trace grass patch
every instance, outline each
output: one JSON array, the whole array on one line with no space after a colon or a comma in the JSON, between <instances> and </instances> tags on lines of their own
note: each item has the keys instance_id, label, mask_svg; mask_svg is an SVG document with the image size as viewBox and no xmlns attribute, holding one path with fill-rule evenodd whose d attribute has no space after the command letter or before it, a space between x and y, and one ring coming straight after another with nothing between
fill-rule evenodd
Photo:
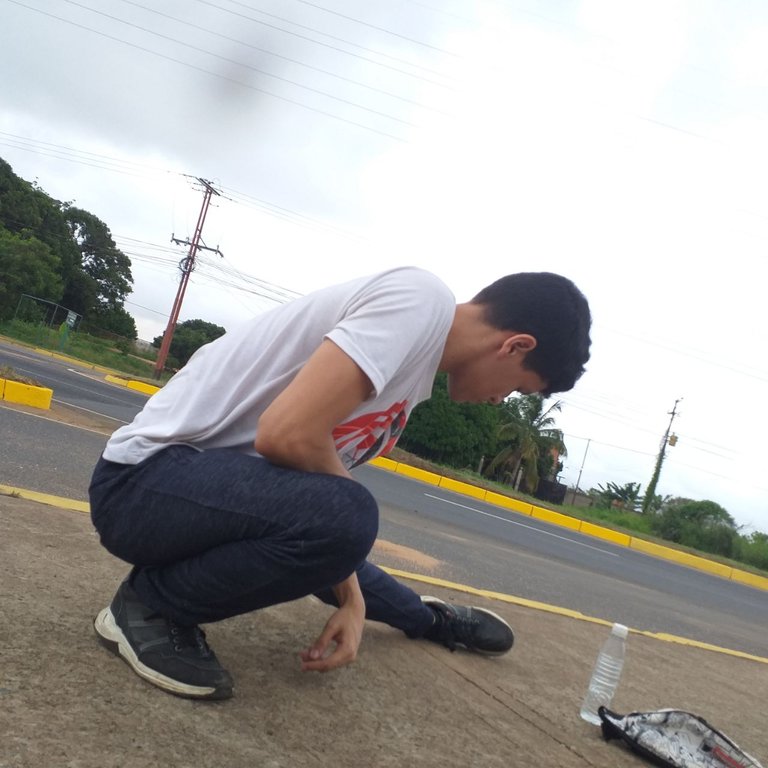
<instances>
[{"instance_id":1,"label":"grass patch","mask_svg":"<svg viewBox=\"0 0 768 768\"><path fill-rule=\"evenodd\" d=\"M15 369L8 365L0 366L0 379L4 379L31 386L42 387L43 385L34 379L20 374L15 371Z\"/></svg>"},{"instance_id":2,"label":"grass patch","mask_svg":"<svg viewBox=\"0 0 768 768\"><path fill-rule=\"evenodd\" d=\"M161 385L170 378L171 373L164 373L159 381L153 378L153 372L155 360L131 353L127 354L119 349L113 341L74 331L64 335L58 330L44 326L14 320L0 324L0 333L18 341L40 348L65 354L84 362L104 367L150 384Z\"/></svg>"}]
</instances>

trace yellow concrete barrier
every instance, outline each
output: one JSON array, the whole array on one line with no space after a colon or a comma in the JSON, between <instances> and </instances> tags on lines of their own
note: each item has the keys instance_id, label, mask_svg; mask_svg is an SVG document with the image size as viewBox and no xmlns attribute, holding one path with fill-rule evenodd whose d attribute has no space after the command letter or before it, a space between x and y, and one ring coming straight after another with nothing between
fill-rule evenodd
<instances>
[{"instance_id":1,"label":"yellow concrete barrier","mask_svg":"<svg viewBox=\"0 0 768 768\"><path fill-rule=\"evenodd\" d=\"M438 485L440 481L440 475L424 470L402 464L397 464L396 473L424 482L434 485Z\"/></svg>"},{"instance_id":2,"label":"yellow concrete barrier","mask_svg":"<svg viewBox=\"0 0 768 768\"><path fill-rule=\"evenodd\" d=\"M579 531L582 521L554 511L539 507L533 505L531 515L532 517L538 519L564 527L569 529Z\"/></svg>"},{"instance_id":3,"label":"yellow concrete barrier","mask_svg":"<svg viewBox=\"0 0 768 768\"><path fill-rule=\"evenodd\" d=\"M129 388L141 392L145 394L152 395L159 391L161 387L144 383L136 380L129 380L126 385Z\"/></svg>"},{"instance_id":4,"label":"yellow concrete barrier","mask_svg":"<svg viewBox=\"0 0 768 768\"><path fill-rule=\"evenodd\" d=\"M151 396L157 392L161 387L136 380L122 378L114 375L109 374L105 376L105 381L138 391Z\"/></svg>"},{"instance_id":5,"label":"yellow concrete barrier","mask_svg":"<svg viewBox=\"0 0 768 768\"><path fill-rule=\"evenodd\" d=\"M8 379L2 379L3 384L2 391L2 399L6 401L29 406L41 409L50 409L53 392L51 389L27 384Z\"/></svg>"},{"instance_id":6,"label":"yellow concrete barrier","mask_svg":"<svg viewBox=\"0 0 768 768\"><path fill-rule=\"evenodd\" d=\"M444 489L482 500L486 498L486 493L485 489L446 477L441 477L438 486Z\"/></svg>"},{"instance_id":7,"label":"yellow concrete barrier","mask_svg":"<svg viewBox=\"0 0 768 768\"><path fill-rule=\"evenodd\" d=\"M594 524L582 520L580 531L581 533L603 539L619 545L630 547L631 536Z\"/></svg>"},{"instance_id":8,"label":"yellow concrete barrier","mask_svg":"<svg viewBox=\"0 0 768 768\"><path fill-rule=\"evenodd\" d=\"M485 500L487 503L515 511L530 516L534 505L492 491L488 491L485 496Z\"/></svg>"}]
</instances>

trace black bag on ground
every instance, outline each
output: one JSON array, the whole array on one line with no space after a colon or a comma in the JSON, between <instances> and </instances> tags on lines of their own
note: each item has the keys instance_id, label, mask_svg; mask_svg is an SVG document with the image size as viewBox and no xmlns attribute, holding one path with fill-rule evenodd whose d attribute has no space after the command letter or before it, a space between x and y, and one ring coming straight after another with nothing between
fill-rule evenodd
<instances>
[{"instance_id":1,"label":"black bag on ground","mask_svg":"<svg viewBox=\"0 0 768 768\"><path fill-rule=\"evenodd\" d=\"M736 744L697 715L684 711L672 709L664 709L648 712L633 712L626 715L620 715L600 706L598 713L600 717L603 736L606 740L621 739L634 751L656 765L668 768L762 768L759 762L739 748Z\"/></svg>"}]
</instances>

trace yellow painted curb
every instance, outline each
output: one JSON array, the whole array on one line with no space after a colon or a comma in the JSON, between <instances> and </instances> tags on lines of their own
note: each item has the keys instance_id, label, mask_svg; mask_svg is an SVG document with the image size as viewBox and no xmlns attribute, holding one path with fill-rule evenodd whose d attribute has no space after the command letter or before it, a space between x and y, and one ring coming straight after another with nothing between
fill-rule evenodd
<instances>
[{"instance_id":1,"label":"yellow painted curb","mask_svg":"<svg viewBox=\"0 0 768 768\"><path fill-rule=\"evenodd\" d=\"M441 476L434 473L400 463L398 463L395 471L399 474L427 483L434 485L438 485L440 481Z\"/></svg>"},{"instance_id":2,"label":"yellow painted curb","mask_svg":"<svg viewBox=\"0 0 768 768\"><path fill-rule=\"evenodd\" d=\"M53 392L51 389L27 384L8 379L0 379L0 399L18 404L25 405L46 410L50 409Z\"/></svg>"},{"instance_id":3,"label":"yellow painted curb","mask_svg":"<svg viewBox=\"0 0 768 768\"><path fill-rule=\"evenodd\" d=\"M532 517L538 519L564 527L572 530L579 531L581 526L582 521L564 514L536 506L533 506L531 514Z\"/></svg>"},{"instance_id":4,"label":"yellow painted curb","mask_svg":"<svg viewBox=\"0 0 768 768\"><path fill-rule=\"evenodd\" d=\"M492 491L487 491L485 499L486 502L530 516L534 508L532 504L515 499Z\"/></svg>"},{"instance_id":5,"label":"yellow painted curb","mask_svg":"<svg viewBox=\"0 0 768 768\"><path fill-rule=\"evenodd\" d=\"M582 521L580 531L582 533L609 541L617 545L629 547L631 542L632 537L627 534L621 533L586 521Z\"/></svg>"},{"instance_id":6,"label":"yellow painted curb","mask_svg":"<svg viewBox=\"0 0 768 768\"><path fill-rule=\"evenodd\" d=\"M663 559L681 564L725 578L730 579L734 568L704 558L641 539L632 537L630 547L646 554L654 555Z\"/></svg>"},{"instance_id":7,"label":"yellow painted curb","mask_svg":"<svg viewBox=\"0 0 768 768\"><path fill-rule=\"evenodd\" d=\"M768 578L733 568L731 576L731 580L756 588L768 591Z\"/></svg>"},{"instance_id":8,"label":"yellow painted curb","mask_svg":"<svg viewBox=\"0 0 768 768\"><path fill-rule=\"evenodd\" d=\"M445 477L441 477L438 483L439 487L471 497L484 500L487 492L483 489L464 482L458 481Z\"/></svg>"},{"instance_id":9,"label":"yellow painted curb","mask_svg":"<svg viewBox=\"0 0 768 768\"><path fill-rule=\"evenodd\" d=\"M604 626L612 626L612 622L583 614L577 611L497 592L475 588L441 579L382 566L382 570L393 576L419 582L485 598L516 605ZM758 656L666 633L656 633L643 630L630 629L630 632L657 640L705 650L761 663L768 664L768 658Z\"/></svg>"},{"instance_id":10,"label":"yellow painted curb","mask_svg":"<svg viewBox=\"0 0 768 768\"><path fill-rule=\"evenodd\" d=\"M90 507L87 501L85 502L29 490L17 488L0 484L0 494L5 495L12 496L69 510L90 514Z\"/></svg>"},{"instance_id":11,"label":"yellow painted curb","mask_svg":"<svg viewBox=\"0 0 768 768\"><path fill-rule=\"evenodd\" d=\"M371 465L384 469L391 471L396 471L398 463L392 460L385 457L379 456L368 462Z\"/></svg>"}]
</instances>

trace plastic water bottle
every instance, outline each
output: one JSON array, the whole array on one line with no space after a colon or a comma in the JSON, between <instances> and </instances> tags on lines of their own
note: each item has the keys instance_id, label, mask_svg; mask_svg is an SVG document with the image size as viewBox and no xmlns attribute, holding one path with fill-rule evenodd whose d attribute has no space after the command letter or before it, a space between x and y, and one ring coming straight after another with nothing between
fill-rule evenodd
<instances>
[{"instance_id":1,"label":"plastic water bottle","mask_svg":"<svg viewBox=\"0 0 768 768\"><path fill-rule=\"evenodd\" d=\"M624 662L625 650L625 643L628 632L627 627L621 624L615 623L612 628L611 634L604 643L597 657L587 691L580 712L581 717L588 722L600 726L601 721L598 715L598 708L602 706L609 707L618 686Z\"/></svg>"}]
</instances>

